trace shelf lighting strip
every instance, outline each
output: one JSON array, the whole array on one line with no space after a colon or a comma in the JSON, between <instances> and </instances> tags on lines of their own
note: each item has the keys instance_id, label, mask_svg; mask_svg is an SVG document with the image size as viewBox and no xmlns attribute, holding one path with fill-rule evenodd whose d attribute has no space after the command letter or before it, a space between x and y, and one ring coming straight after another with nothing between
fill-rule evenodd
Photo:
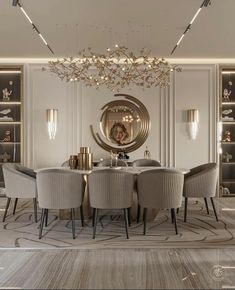
<instances>
[{"instance_id":1,"label":"shelf lighting strip","mask_svg":"<svg viewBox=\"0 0 235 290\"><path fill-rule=\"evenodd\" d=\"M210 3L210 1L206 0L204 0L199 8L195 14L190 22L181 36L175 46L171 52L171 56L175 51L176 49L179 45L188 31L189 31L196 18L197 18L203 7L207 7Z\"/></svg>"},{"instance_id":2,"label":"shelf lighting strip","mask_svg":"<svg viewBox=\"0 0 235 290\"><path fill-rule=\"evenodd\" d=\"M51 52L53 55L54 53L54 52L49 45L45 39L40 32L38 28L33 22L25 10L18 1L18 3L17 3L20 8L22 12L25 16L28 21L29 21L32 26L34 31L36 31L36 32L39 36L40 38L43 42L48 48Z\"/></svg>"}]
</instances>

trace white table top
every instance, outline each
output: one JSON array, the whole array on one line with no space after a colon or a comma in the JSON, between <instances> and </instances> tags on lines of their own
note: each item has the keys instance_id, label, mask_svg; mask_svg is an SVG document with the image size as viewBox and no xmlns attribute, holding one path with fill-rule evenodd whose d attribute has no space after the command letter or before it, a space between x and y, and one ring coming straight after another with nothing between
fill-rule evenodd
<instances>
[{"instance_id":1,"label":"white table top","mask_svg":"<svg viewBox=\"0 0 235 290\"><path fill-rule=\"evenodd\" d=\"M139 174L144 171L154 169L173 169L181 171L184 174L188 173L190 170L182 168L164 167L153 167L155 166L149 167L132 167L128 166L130 167L113 167L110 169L115 169L120 170L127 172L129 172L135 174ZM80 170L74 169L72 170L68 167L49 167L45 168L42 168L34 170L37 173L44 170L56 169L61 170L66 170L86 175L90 174L93 171L108 169L111 167L93 167L93 169L91 170Z\"/></svg>"}]
</instances>

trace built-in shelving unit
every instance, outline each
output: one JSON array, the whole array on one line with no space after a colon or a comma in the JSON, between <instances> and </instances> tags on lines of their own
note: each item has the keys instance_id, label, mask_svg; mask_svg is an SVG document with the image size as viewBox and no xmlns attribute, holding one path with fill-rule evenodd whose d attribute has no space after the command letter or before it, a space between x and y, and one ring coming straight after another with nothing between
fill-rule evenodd
<instances>
[{"instance_id":1,"label":"built-in shelving unit","mask_svg":"<svg viewBox=\"0 0 235 290\"><path fill-rule=\"evenodd\" d=\"M2 170L2 165L7 162L17 163L21 163L22 141L22 76L22 67L0 67L0 187L4 187L4 182Z\"/></svg>"},{"instance_id":2,"label":"built-in shelving unit","mask_svg":"<svg viewBox=\"0 0 235 290\"><path fill-rule=\"evenodd\" d=\"M221 146L222 150L220 166L220 185L222 189L222 196L235 196L235 67L221 67L220 72L220 93L221 97L220 116L222 127Z\"/></svg>"}]
</instances>

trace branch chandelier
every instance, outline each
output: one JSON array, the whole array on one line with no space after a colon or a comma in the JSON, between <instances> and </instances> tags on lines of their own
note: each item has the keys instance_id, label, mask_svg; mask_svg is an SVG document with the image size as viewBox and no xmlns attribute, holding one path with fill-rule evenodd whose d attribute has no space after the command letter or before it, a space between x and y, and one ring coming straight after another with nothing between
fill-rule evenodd
<instances>
[{"instance_id":1,"label":"branch chandelier","mask_svg":"<svg viewBox=\"0 0 235 290\"><path fill-rule=\"evenodd\" d=\"M78 58L68 57L49 62L49 71L56 74L61 80L72 81L82 81L86 86L99 88L101 86L105 86L112 91L116 90L117 91L125 87L135 85L144 88L149 88L153 86L165 87L169 85L170 79L170 72L181 70L177 67L170 64L163 58L150 57L150 52L142 48L138 57L131 51L129 51L127 47L115 45L115 49L113 51L108 47L106 55L93 52L91 48L85 49L79 53Z\"/></svg>"}]
</instances>

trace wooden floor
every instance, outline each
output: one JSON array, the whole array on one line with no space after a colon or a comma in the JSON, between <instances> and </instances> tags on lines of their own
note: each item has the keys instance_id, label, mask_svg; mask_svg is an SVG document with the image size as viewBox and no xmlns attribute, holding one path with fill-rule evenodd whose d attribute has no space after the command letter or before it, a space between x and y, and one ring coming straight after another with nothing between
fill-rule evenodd
<instances>
[{"instance_id":1,"label":"wooden floor","mask_svg":"<svg viewBox=\"0 0 235 290\"><path fill-rule=\"evenodd\" d=\"M161 249L145 250L137 249L131 250L127 249L113 250L45 250L0 250L0 289L115 289L210 289L235 288L235 250L207 249L202 250L194 249Z\"/></svg>"}]
</instances>

